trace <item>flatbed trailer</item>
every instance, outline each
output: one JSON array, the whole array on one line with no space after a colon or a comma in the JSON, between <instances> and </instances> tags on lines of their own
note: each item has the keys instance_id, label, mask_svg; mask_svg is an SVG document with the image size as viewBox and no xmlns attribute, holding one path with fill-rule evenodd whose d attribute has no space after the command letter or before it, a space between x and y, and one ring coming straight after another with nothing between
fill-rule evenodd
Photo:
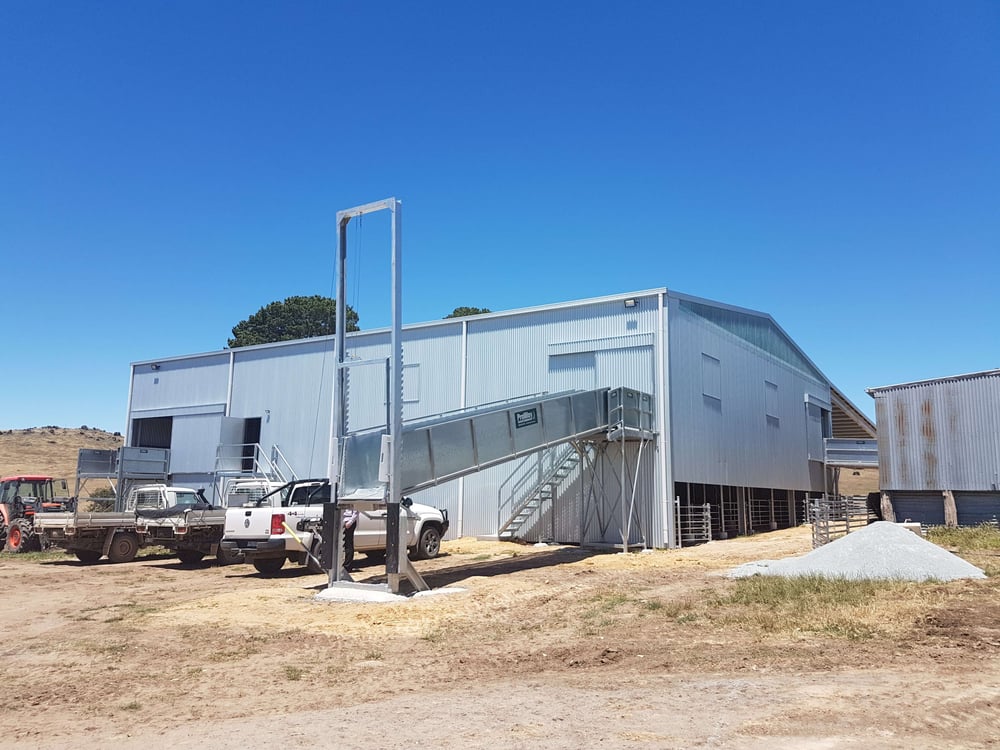
<instances>
[{"instance_id":1,"label":"flatbed trailer","mask_svg":"<svg viewBox=\"0 0 1000 750\"><path fill-rule=\"evenodd\" d=\"M133 559L144 543L137 531L136 516L134 512L75 512L71 513L47 513L35 521L36 533L44 539L47 544L63 548L72 553L83 563L95 563L105 556L113 562L127 562Z\"/></svg>"},{"instance_id":2,"label":"flatbed trailer","mask_svg":"<svg viewBox=\"0 0 1000 750\"><path fill-rule=\"evenodd\" d=\"M48 544L64 548L86 563L95 563L105 556L112 562L127 562L134 559L139 549L148 546L162 546L174 551L183 563L193 563L208 555L216 555L221 562L237 562L238 555L224 553L221 548L226 509L208 506L200 501L194 504L177 501L197 494L192 490L155 485L134 488L127 503L133 510L106 512L83 512L45 513L36 523L37 532Z\"/></svg>"}]
</instances>

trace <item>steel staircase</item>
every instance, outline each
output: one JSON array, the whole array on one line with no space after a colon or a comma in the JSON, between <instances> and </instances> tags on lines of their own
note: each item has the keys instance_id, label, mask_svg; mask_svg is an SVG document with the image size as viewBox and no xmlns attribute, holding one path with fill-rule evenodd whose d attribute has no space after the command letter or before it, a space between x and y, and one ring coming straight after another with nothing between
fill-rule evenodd
<instances>
[{"instance_id":1,"label":"steel staircase","mask_svg":"<svg viewBox=\"0 0 1000 750\"><path fill-rule=\"evenodd\" d=\"M514 539L523 526L539 509L543 503L552 501L560 484L575 471L582 457L574 445L569 445L555 459L551 468L534 484L514 502L510 515L499 527L498 538L502 540Z\"/></svg>"}]
</instances>

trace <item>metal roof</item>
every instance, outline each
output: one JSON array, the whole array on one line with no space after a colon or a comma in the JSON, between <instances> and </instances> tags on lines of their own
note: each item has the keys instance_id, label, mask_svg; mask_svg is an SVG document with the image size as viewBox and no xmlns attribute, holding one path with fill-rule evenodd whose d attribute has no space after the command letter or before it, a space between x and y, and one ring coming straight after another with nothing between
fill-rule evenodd
<instances>
[{"instance_id":1,"label":"metal roof","mask_svg":"<svg viewBox=\"0 0 1000 750\"><path fill-rule=\"evenodd\" d=\"M838 389L831 385L833 438L840 438L877 439L877 434L876 424L863 413Z\"/></svg>"},{"instance_id":2,"label":"metal roof","mask_svg":"<svg viewBox=\"0 0 1000 750\"><path fill-rule=\"evenodd\" d=\"M404 330L413 330L429 328L438 326L459 325L464 321L478 321L520 316L539 312L573 308L610 302L623 301L628 299L654 296L669 291L665 288L650 289L609 295L488 313L403 325ZM296 339L242 347L228 348L206 352L134 361L133 366L223 355L232 352L242 352L276 348L284 346L301 345L304 341L315 342L331 341L331 349L334 336L330 335L300 339ZM386 327L358 331L349 333L347 338L389 333L391 329ZM690 297L695 301L699 298Z\"/></svg>"},{"instance_id":3,"label":"metal roof","mask_svg":"<svg viewBox=\"0 0 1000 750\"><path fill-rule=\"evenodd\" d=\"M865 391L873 397L878 393L898 389L921 386L939 383L952 382L967 380L1000 375L1000 368L970 373L908 382L898 384L869 388Z\"/></svg>"}]
</instances>

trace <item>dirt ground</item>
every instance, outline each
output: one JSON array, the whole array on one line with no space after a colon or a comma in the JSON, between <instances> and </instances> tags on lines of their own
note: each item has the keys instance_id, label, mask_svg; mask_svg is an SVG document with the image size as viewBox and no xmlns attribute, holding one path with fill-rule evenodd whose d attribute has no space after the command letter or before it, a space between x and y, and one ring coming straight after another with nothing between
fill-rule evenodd
<instances>
[{"instance_id":1,"label":"dirt ground","mask_svg":"<svg viewBox=\"0 0 1000 750\"><path fill-rule=\"evenodd\" d=\"M0 747L69 748L349 748L667 748L671 747L832 748L994 747L1000 744L1000 590L997 579L916 586L883 617L878 611L858 612L868 629L780 627L734 616L724 597L738 585L719 573L741 562L805 553L809 548L809 529L801 528L670 551L623 555L562 547L535 547L464 539L445 543L445 556L416 564L431 585L460 591L393 604L351 604L313 601L326 579L290 565L275 578L263 579L248 565L182 567L174 558L156 554L129 564L85 566L61 555L37 560L0 555L2 591L0 669L5 698ZM363 560L358 579L377 581L383 568Z\"/></svg>"}]
</instances>

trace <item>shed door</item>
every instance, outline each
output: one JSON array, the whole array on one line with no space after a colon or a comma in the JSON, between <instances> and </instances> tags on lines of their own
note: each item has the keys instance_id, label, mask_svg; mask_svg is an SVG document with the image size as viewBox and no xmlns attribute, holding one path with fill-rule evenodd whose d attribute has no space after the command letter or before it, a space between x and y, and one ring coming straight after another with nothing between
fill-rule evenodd
<instances>
[{"instance_id":1,"label":"shed door","mask_svg":"<svg viewBox=\"0 0 1000 750\"><path fill-rule=\"evenodd\" d=\"M571 390L591 390L597 387L596 366L596 355L593 351L553 355L548 357L548 369L549 391L553 393Z\"/></svg>"},{"instance_id":2,"label":"shed door","mask_svg":"<svg viewBox=\"0 0 1000 750\"><path fill-rule=\"evenodd\" d=\"M215 470L217 449L223 416L218 413L182 415L173 417L173 431L171 449L171 472L175 474L181 473L210 474Z\"/></svg>"},{"instance_id":3,"label":"shed door","mask_svg":"<svg viewBox=\"0 0 1000 750\"><path fill-rule=\"evenodd\" d=\"M132 420L131 447L141 447L170 449L172 442L173 417L161 417L137 418Z\"/></svg>"}]
</instances>

